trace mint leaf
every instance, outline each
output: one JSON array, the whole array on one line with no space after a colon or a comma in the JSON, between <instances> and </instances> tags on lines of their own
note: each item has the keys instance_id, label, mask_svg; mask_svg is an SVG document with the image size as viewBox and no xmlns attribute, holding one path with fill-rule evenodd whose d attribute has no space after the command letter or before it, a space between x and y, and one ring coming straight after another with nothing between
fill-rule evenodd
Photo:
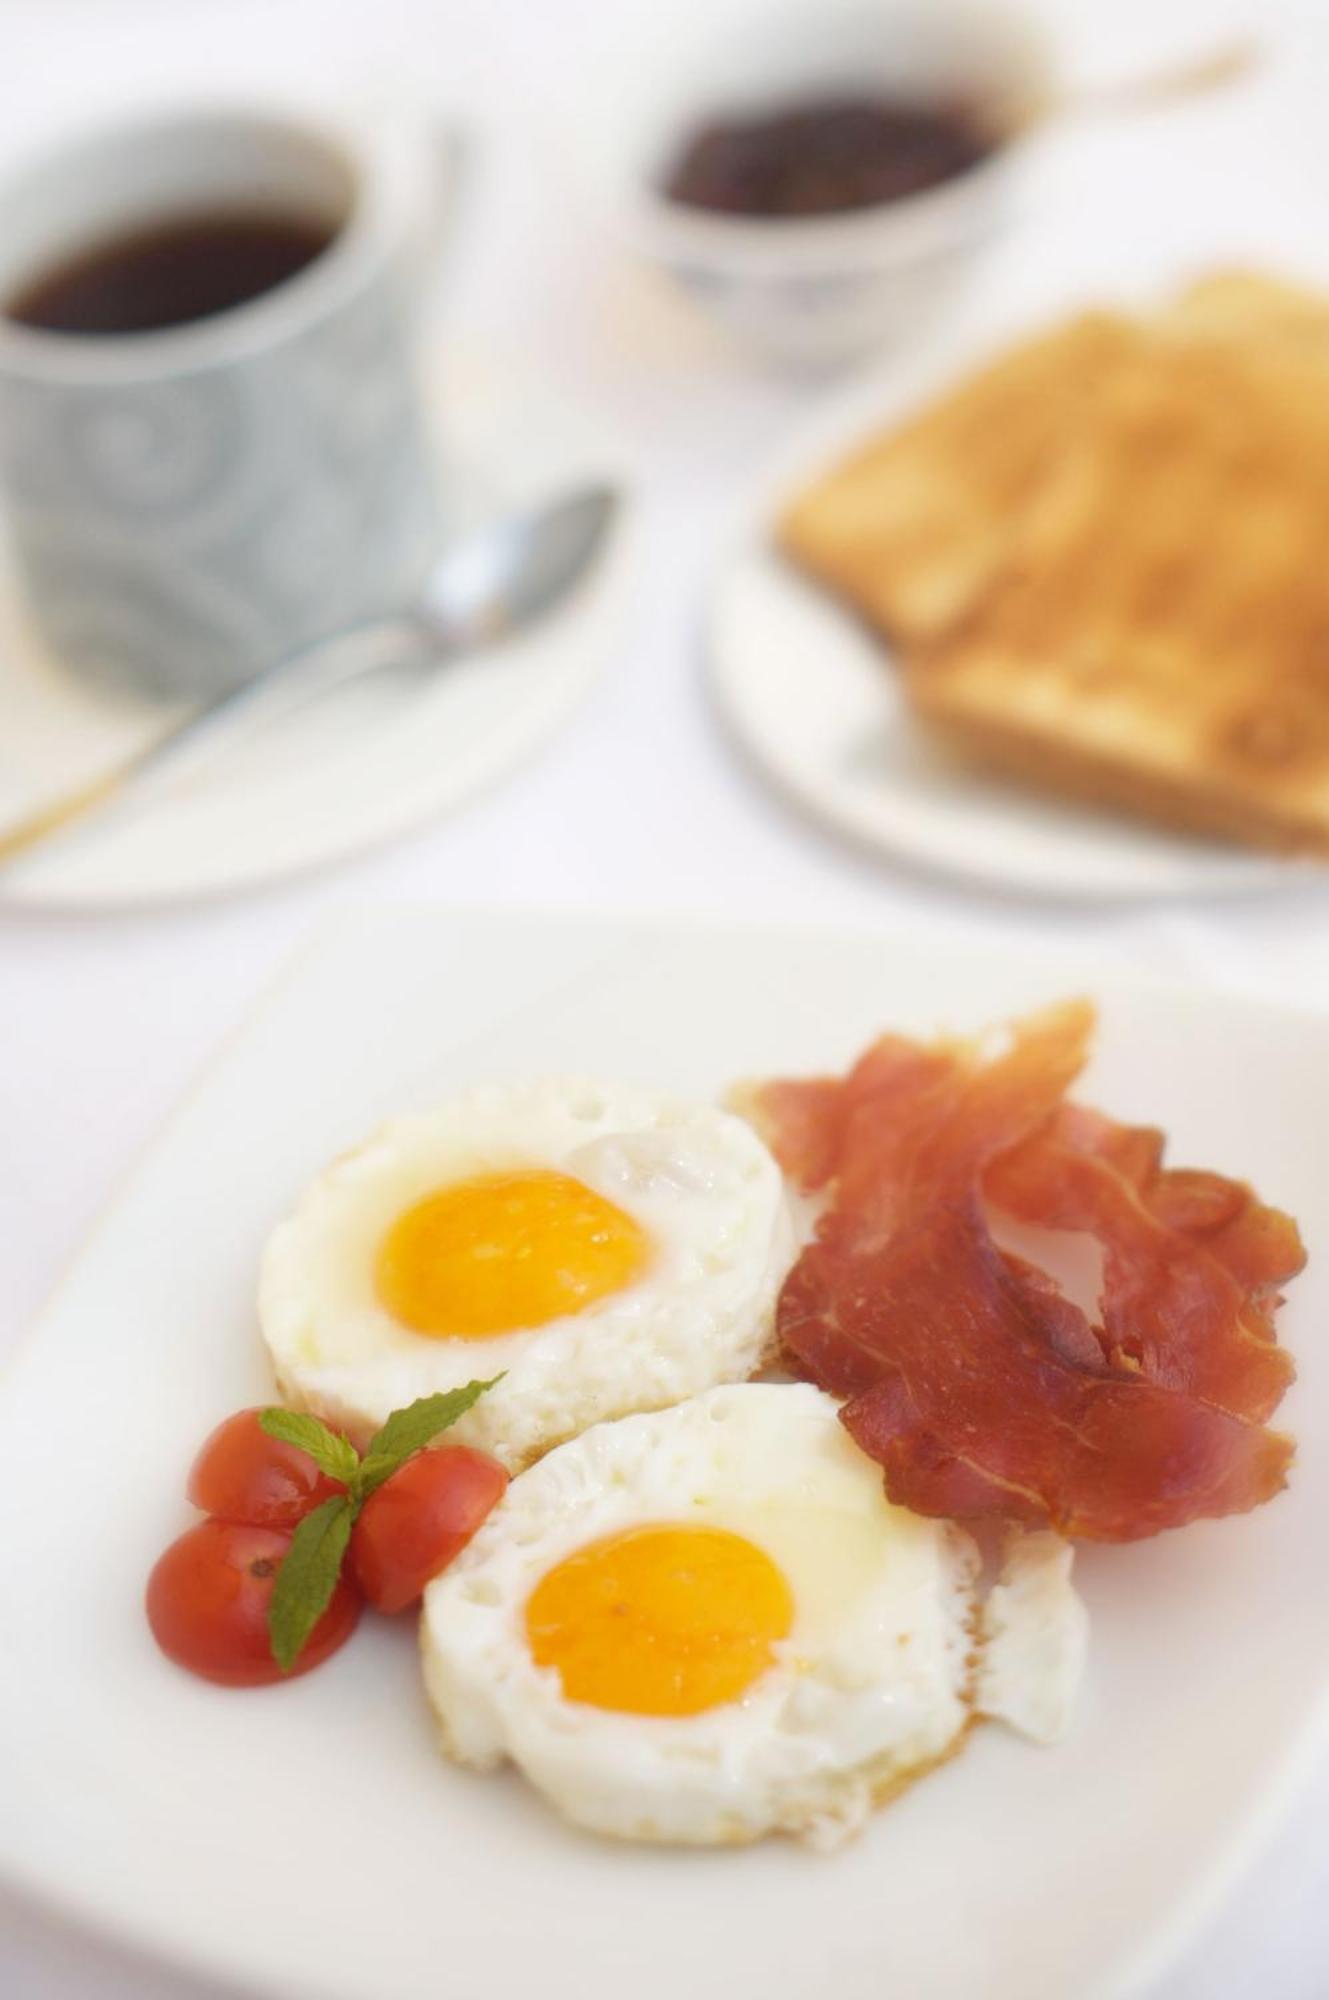
<instances>
[{"instance_id":1,"label":"mint leaf","mask_svg":"<svg viewBox=\"0 0 1329 2000\"><path fill-rule=\"evenodd\" d=\"M371 1494L404 1463L404 1457L389 1453L369 1453L361 1462L357 1476L356 1489L357 1499L361 1502Z\"/></svg>"},{"instance_id":2,"label":"mint leaf","mask_svg":"<svg viewBox=\"0 0 1329 2000\"><path fill-rule=\"evenodd\" d=\"M283 1673L289 1672L334 1594L358 1505L347 1495L331 1498L300 1521L279 1569L269 1603L268 1626L271 1651Z\"/></svg>"},{"instance_id":3,"label":"mint leaf","mask_svg":"<svg viewBox=\"0 0 1329 2000\"><path fill-rule=\"evenodd\" d=\"M292 1445L308 1454L326 1475L348 1485L354 1480L359 1466L359 1456L346 1439L335 1434L315 1417L271 1406L260 1413L259 1426L269 1436Z\"/></svg>"},{"instance_id":4,"label":"mint leaf","mask_svg":"<svg viewBox=\"0 0 1329 2000\"><path fill-rule=\"evenodd\" d=\"M487 1390L503 1379L501 1375L489 1380L474 1380L460 1388L422 1398L392 1413L372 1440L360 1466L355 1489L358 1497L365 1498L387 1479L407 1459L426 1446L464 1415Z\"/></svg>"}]
</instances>

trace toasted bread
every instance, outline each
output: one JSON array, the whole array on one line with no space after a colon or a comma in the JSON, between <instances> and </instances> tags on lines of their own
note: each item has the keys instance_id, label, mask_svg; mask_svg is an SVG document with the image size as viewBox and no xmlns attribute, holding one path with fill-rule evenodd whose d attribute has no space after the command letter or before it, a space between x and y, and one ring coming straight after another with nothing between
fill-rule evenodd
<instances>
[{"instance_id":1,"label":"toasted bread","mask_svg":"<svg viewBox=\"0 0 1329 2000\"><path fill-rule=\"evenodd\" d=\"M1152 321L1090 313L1000 359L904 428L871 444L816 483L787 509L778 530L783 549L892 639L913 708L968 756L1037 786L1190 828L1329 855L1329 567L1323 555L1329 513L1329 300L1286 282L1230 270L1198 281Z\"/></svg>"},{"instance_id":2,"label":"toasted bread","mask_svg":"<svg viewBox=\"0 0 1329 2000\"><path fill-rule=\"evenodd\" d=\"M1151 339L1143 327L1123 317L1091 313L1002 357L900 430L867 445L796 497L778 522L777 538L784 551L898 644L927 640L950 626L996 578L1008 556L1014 524L1050 471L1057 468L1079 421L1118 375L1136 363Z\"/></svg>"},{"instance_id":3,"label":"toasted bread","mask_svg":"<svg viewBox=\"0 0 1329 2000\"><path fill-rule=\"evenodd\" d=\"M1272 338L1289 342L1329 361L1329 299L1294 283L1236 269L1213 272L1189 285L1165 315L1166 324L1188 336L1206 333L1239 340Z\"/></svg>"},{"instance_id":4,"label":"toasted bread","mask_svg":"<svg viewBox=\"0 0 1329 2000\"><path fill-rule=\"evenodd\" d=\"M1179 824L1273 845L1329 853L1329 568L1323 557L1329 490L1329 360L1302 343L1214 338L1209 328L1192 338L1174 331L1155 346L1149 366L1109 385L1075 445L1012 526L1004 564L986 592L906 664L907 691L917 711L971 756L1035 784Z\"/></svg>"}]
</instances>

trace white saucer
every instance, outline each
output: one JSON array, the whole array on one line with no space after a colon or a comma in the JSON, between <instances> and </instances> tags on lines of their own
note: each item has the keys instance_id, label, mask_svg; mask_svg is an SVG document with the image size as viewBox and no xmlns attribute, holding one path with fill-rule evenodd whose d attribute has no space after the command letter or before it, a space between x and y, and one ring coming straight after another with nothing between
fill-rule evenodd
<instances>
[{"instance_id":1,"label":"white saucer","mask_svg":"<svg viewBox=\"0 0 1329 2000\"><path fill-rule=\"evenodd\" d=\"M777 555L770 526L789 494L871 431L903 417L1025 329L1017 324L999 328L988 318L980 334L971 324L932 344L922 362L858 384L823 409L758 481L740 513L740 525L714 591L709 620L712 684L722 712L739 743L785 793L816 818L881 856L1009 892L1104 901L1258 891L1319 878L1313 863L1275 859L1029 794L951 762L908 715L882 643Z\"/></svg>"},{"instance_id":2,"label":"white saucer","mask_svg":"<svg viewBox=\"0 0 1329 2000\"><path fill-rule=\"evenodd\" d=\"M232 893L340 859L408 832L498 781L560 726L597 677L622 628L631 533L620 521L593 571L565 604L525 636L440 673L429 685L389 677L312 707L229 751L210 765L70 833L0 873L0 906L99 908ZM458 528L586 477L614 477L613 454L588 419L536 382L518 379L476 357L452 355L437 386L445 517ZM113 764L161 728L161 714L82 689L39 652L22 628L15 589L0 575L0 826Z\"/></svg>"}]
</instances>

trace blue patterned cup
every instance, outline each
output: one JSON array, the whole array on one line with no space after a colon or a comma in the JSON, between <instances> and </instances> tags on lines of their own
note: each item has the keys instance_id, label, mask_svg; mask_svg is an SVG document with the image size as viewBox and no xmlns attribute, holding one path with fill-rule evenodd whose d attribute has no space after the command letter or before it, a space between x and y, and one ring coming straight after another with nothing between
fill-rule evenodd
<instances>
[{"instance_id":1,"label":"blue patterned cup","mask_svg":"<svg viewBox=\"0 0 1329 2000\"><path fill-rule=\"evenodd\" d=\"M200 111L103 132L34 165L0 193L0 487L30 618L44 644L80 677L170 702L205 702L328 632L399 606L427 568L438 532L428 436L415 370L414 321L430 196L430 154L409 132L258 110ZM146 333L72 334L36 330L5 316L2 307L45 270L138 226L221 210L301 216L328 229L329 247L270 291L206 318Z\"/></svg>"}]
</instances>

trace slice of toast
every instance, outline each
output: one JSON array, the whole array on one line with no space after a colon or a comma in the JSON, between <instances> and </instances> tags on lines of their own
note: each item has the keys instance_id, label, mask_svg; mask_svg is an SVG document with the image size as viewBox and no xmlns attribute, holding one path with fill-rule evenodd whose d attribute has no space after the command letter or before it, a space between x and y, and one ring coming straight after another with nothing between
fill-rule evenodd
<instances>
[{"instance_id":1,"label":"slice of toast","mask_svg":"<svg viewBox=\"0 0 1329 2000\"><path fill-rule=\"evenodd\" d=\"M777 541L786 554L849 604L892 641L903 646L931 638L955 622L991 583L1008 557L1013 528L1048 474L1060 464L1083 418L1114 379L1137 364L1152 340L1144 327L1123 316L1092 312L1001 357L902 428L869 443L796 496L777 523Z\"/></svg>"},{"instance_id":2,"label":"slice of toast","mask_svg":"<svg viewBox=\"0 0 1329 2000\"><path fill-rule=\"evenodd\" d=\"M905 685L917 712L969 756L1035 785L1177 824L1286 848L1329 851L1329 357L1293 340L1216 338L1209 327L1192 338L1176 328L1156 343L1149 364L1107 385L1092 418L1014 523L1001 572L956 622L908 659Z\"/></svg>"},{"instance_id":3,"label":"slice of toast","mask_svg":"<svg viewBox=\"0 0 1329 2000\"><path fill-rule=\"evenodd\" d=\"M1187 337L1207 333L1221 338L1262 340L1272 338L1286 341L1329 362L1329 299L1301 285L1238 269L1213 271L1189 285L1165 315L1166 324Z\"/></svg>"}]
</instances>

